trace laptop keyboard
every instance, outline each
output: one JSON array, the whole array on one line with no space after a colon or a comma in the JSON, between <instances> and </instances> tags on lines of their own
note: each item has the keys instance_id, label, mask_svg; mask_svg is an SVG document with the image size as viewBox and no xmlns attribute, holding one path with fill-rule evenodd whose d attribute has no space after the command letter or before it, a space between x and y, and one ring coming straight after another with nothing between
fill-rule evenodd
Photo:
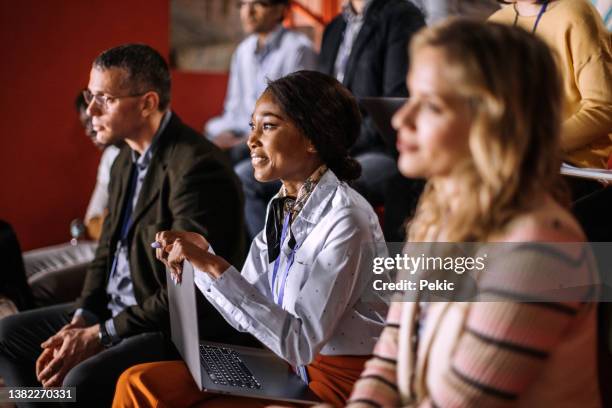
<instances>
[{"instance_id":1,"label":"laptop keyboard","mask_svg":"<svg viewBox=\"0 0 612 408\"><path fill-rule=\"evenodd\" d=\"M211 381L216 384L242 388L261 389L261 385L246 366L235 351L228 348L208 345L200 345L200 353L203 366Z\"/></svg>"}]
</instances>

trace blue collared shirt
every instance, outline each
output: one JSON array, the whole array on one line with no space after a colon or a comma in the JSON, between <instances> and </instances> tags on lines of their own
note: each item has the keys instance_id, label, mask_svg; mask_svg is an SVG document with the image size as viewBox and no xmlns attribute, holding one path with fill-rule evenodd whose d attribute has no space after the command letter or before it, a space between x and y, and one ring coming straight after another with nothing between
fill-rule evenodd
<instances>
[{"instance_id":1,"label":"blue collared shirt","mask_svg":"<svg viewBox=\"0 0 612 408\"><path fill-rule=\"evenodd\" d=\"M129 246L119 241L115 253L115 266L111 273L107 285L107 292L110 298L108 307L114 317L126 308L137 304L134 292L129 262ZM132 209L134 209L138 200L140 192L152 158L155 153L159 137L163 132L169 123L171 116L171 112L167 111L163 116L159 127L152 140L151 144L141 156L135 151L131 151L132 159L132 163L136 163L136 183L132 203ZM105 322L105 326L108 333L112 338L113 342L117 342L121 339L117 335L112 317ZM75 311L75 315L83 315L89 322L97 320L93 314L83 309Z\"/></svg>"},{"instance_id":2,"label":"blue collared shirt","mask_svg":"<svg viewBox=\"0 0 612 408\"><path fill-rule=\"evenodd\" d=\"M248 134L250 130L249 124L251 115L257 100L267 86L268 80L275 80L296 71L304 69L315 69L317 56L313 50L311 41L303 34L288 30L279 25L266 39L265 43L262 47L258 47L258 37L254 33L242 41L233 55L230 70L230 76L222 115L212 119L206 124L205 133L210 139L214 139L220 132L231 131L240 135Z\"/></svg>"}]
</instances>

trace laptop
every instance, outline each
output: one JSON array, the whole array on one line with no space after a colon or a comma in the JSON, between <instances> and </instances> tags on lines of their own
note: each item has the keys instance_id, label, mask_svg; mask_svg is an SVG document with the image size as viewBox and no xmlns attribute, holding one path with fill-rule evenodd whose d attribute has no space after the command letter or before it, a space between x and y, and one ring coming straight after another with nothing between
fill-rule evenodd
<instances>
[{"instance_id":1,"label":"laptop","mask_svg":"<svg viewBox=\"0 0 612 408\"><path fill-rule=\"evenodd\" d=\"M395 97L363 97L358 99L361 106L372 119L385 143L392 151L396 151L396 136L397 132L393 128L391 124L391 118L407 100L407 98Z\"/></svg>"},{"instance_id":2,"label":"laptop","mask_svg":"<svg viewBox=\"0 0 612 408\"><path fill-rule=\"evenodd\" d=\"M194 269L190 263L184 262L181 284L175 285L167 271L167 282L172 340L188 367L199 389L206 392L297 403L314 404L321 401L308 387L306 383L292 370L288 363L269 350L199 340L200 328L196 305L196 286L194 280ZM202 330L205 334L205 325Z\"/></svg>"}]
</instances>

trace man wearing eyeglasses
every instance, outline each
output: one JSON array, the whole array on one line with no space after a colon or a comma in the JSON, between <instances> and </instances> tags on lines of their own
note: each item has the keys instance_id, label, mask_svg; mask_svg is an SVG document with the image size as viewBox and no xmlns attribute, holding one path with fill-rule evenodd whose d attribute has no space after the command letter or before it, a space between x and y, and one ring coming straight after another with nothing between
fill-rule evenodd
<instances>
[{"instance_id":1,"label":"man wearing eyeglasses","mask_svg":"<svg viewBox=\"0 0 612 408\"><path fill-rule=\"evenodd\" d=\"M77 387L77 404L84 406L109 406L112 399L115 382L123 370L135 364L175 357L168 343L169 325L165 267L155 259L155 250L150 247L158 231L173 229L200 232L215 244L215 250L239 263L243 255L243 205L239 183L226 159L218 148L181 122L177 115L170 110L170 75L166 62L156 51L146 45L128 44L105 51L94 61L84 96L98 143L107 144L125 142L112 168L109 189L109 213L105 219L97 253L89 268L81 297L74 303L39 309L0 320L0 373L9 386ZM211 331L220 336L232 335L233 331L209 307Z\"/></svg>"}]
</instances>

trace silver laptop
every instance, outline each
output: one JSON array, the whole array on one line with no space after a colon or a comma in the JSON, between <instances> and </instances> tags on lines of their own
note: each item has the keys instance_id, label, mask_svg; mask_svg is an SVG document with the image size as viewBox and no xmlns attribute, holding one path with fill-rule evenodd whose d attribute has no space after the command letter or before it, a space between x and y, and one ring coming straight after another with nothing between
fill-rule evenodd
<instances>
[{"instance_id":1,"label":"silver laptop","mask_svg":"<svg viewBox=\"0 0 612 408\"><path fill-rule=\"evenodd\" d=\"M172 341L182 356L199 388L207 392L299 403L313 404L321 401L291 368L286 362L268 350L204 341L199 340L199 322L196 305L196 287L194 281L194 270L191 263L185 262L183 268L182 283L176 286L167 271L167 281ZM207 331L204 325L203 332Z\"/></svg>"}]
</instances>

